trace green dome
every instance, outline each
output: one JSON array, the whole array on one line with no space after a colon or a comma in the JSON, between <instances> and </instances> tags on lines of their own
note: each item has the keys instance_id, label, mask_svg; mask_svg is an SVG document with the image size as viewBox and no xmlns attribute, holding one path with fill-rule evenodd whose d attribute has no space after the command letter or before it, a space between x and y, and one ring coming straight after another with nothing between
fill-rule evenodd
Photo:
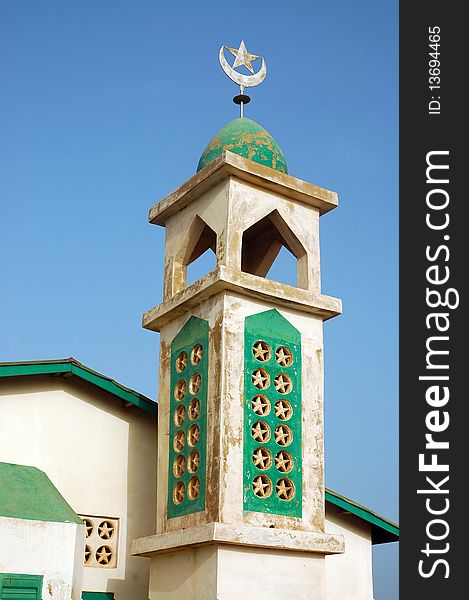
<instances>
[{"instance_id":1,"label":"green dome","mask_svg":"<svg viewBox=\"0 0 469 600\"><path fill-rule=\"evenodd\" d=\"M205 149L198 163L197 172L222 154L223 150L228 150L241 156L284 173L288 173L286 162L283 153L277 143L267 131L252 120L245 118L239 118L230 122L215 135Z\"/></svg>"}]
</instances>

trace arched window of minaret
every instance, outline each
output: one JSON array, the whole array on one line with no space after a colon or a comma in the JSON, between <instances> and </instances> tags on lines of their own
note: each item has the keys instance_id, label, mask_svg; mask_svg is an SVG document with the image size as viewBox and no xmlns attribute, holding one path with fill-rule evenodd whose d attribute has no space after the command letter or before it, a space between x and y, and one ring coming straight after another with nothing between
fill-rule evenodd
<instances>
[{"instance_id":1,"label":"arched window of minaret","mask_svg":"<svg viewBox=\"0 0 469 600\"><path fill-rule=\"evenodd\" d=\"M209 272L216 266L216 254L217 235L203 219L196 215L188 233L188 243L182 267L186 269L186 285L189 285Z\"/></svg>"},{"instance_id":2,"label":"arched window of minaret","mask_svg":"<svg viewBox=\"0 0 469 600\"><path fill-rule=\"evenodd\" d=\"M308 285L307 276L307 254L304 247L276 209L244 231L242 241L242 248L241 267L242 271L258 276L271 279L306 289ZM296 274L296 280L292 282L291 271L288 267L289 261ZM275 269L281 256L282 269Z\"/></svg>"}]
</instances>

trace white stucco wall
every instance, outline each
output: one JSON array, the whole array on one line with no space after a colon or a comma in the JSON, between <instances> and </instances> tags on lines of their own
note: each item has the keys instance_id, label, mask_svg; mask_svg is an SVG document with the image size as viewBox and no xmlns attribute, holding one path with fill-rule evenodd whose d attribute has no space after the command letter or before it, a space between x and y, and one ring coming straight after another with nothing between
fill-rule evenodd
<instances>
[{"instance_id":1,"label":"white stucco wall","mask_svg":"<svg viewBox=\"0 0 469 600\"><path fill-rule=\"evenodd\" d=\"M373 600L372 565L372 551L370 526L353 515L341 514L342 510L327 503L326 508L326 532L343 534L345 541L345 554L326 556L326 600Z\"/></svg>"},{"instance_id":2,"label":"white stucco wall","mask_svg":"<svg viewBox=\"0 0 469 600\"><path fill-rule=\"evenodd\" d=\"M43 470L75 511L80 514L119 518L119 541L117 569L84 567L83 590L114 592L119 600L148 600L148 559L130 556L130 546L133 539L155 531L156 497L156 418L136 407L124 408L123 401L74 377L67 379L49 376L10 377L0 381L0 413L2 422L9 424L0 437L0 461L34 466Z\"/></svg>"},{"instance_id":3,"label":"white stucco wall","mask_svg":"<svg viewBox=\"0 0 469 600\"><path fill-rule=\"evenodd\" d=\"M72 523L57 523L4 517L0 517L0 573L10 573L42 575L43 579L42 600L79 600L81 596L83 569L83 547L85 534L83 526Z\"/></svg>"}]
</instances>

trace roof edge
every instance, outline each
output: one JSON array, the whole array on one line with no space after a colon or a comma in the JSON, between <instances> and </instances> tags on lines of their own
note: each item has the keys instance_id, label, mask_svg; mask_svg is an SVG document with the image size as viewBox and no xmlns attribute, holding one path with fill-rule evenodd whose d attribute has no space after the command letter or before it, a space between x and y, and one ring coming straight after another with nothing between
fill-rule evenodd
<instances>
[{"instance_id":1,"label":"roof edge","mask_svg":"<svg viewBox=\"0 0 469 600\"><path fill-rule=\"evenodd\" d=\"M325 491L325 499L331 503L370 523L371 524L372 544L386 543L399 541L399 526L388 519L348 498L326 488Z\"/></svg>"},{"instance_id":2,"label":"roof edge","mask_svg":"<svg viewBox=\"0 0 469 600\"><path fill-rule=\"evenodd\" d=\"M34 361L8 362L0 362L0 377L28 376L48 374L70 373L89 383L96 386L153 415L157 414L157 403L142 394L124 386L118 382L98 372L91 369L74 358L70 357L65 359Z\"/></svg>"}]
</instances>

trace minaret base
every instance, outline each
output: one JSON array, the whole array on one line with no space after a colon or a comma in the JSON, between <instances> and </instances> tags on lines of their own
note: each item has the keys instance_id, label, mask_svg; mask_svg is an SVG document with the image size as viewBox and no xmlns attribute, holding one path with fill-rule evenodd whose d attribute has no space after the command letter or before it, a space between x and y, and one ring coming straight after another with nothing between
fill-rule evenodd
<instances>
[{"instance_id":1,"label":"minaret base","mask_svg":"<svg viewBox=\"0 0 469 600\"><path fill-rule=\"evenodd\" d=\"M134 540L132 554L151 557L150 584L149 600L237 600L241 597L259 600L325 600L325 555L344 552L343 536L309 532L229 525L218 522L177 532L164 533Z\"/></svg>"}]
</instances>

